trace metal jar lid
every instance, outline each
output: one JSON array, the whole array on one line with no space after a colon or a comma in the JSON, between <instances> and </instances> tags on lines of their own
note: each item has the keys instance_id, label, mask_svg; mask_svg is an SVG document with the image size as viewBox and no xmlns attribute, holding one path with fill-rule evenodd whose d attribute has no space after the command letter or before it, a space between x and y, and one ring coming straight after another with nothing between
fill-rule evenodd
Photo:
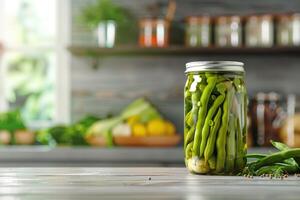
<instances>
[{"instance_id":1,"label":"metal jar lid","mask_svg":"<svg viewBox=\"0 0 300 200\"><path fill-rule=\"evenodd\" d=\"M186 69L185 73L194 72L202 72L200 71L207 72L240 72L244 73L245 71L243 67L245 63L233 61L194 61L196 62L192 62L186 63Z\"/></svg>"}]
</instances>

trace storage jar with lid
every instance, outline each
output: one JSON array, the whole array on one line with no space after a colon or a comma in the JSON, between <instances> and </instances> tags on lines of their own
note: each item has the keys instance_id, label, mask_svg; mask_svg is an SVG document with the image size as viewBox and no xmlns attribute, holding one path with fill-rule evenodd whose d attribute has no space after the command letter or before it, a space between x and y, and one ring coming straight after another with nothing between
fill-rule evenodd
<instances>
[{"instance_id":1,"label":"storage jar with lid","mask_svg":"<svg viewBox=\"0 0 300 200\"><path fill-rule=\"evenodd\" d=\"M237 16L220 16L222 17L217 17L215 23L215 42L216 46L225 47L238 47L242 45L242 30L241 17Z\"/></svg>"},{"instance_id":2,"label":"storage jar with lid","mask_svg":"<svg viewBox=\"0 0 300 200\"><path fill-rule=\"evenodd\" d=\"M207 47L211 45L211 18L207 16L191 16L186 18L185 38L185 42L186 46L191 47Z\"/></svg>"},{"instance_id":3,"label":"storage jar with lid","mask_svg":"<svg viewBox=\"0 0 300 200\"><path fill-rule=\"evenodd\" d=\"M235 174L240 172L244 167L246 162L245 158L247 146L246 147L247 115L247 93L244 78L244 73L243 63L239 62L225 61L207 61L203 62L191 62L186 64L186 71L187 81L185 86L184 97L185 112L184 121L184 144L185 162L186 166L190 172L200 174Z\"/></svg>"},{"instance_id":4,"label":"storage jar with lid","mask_svg":"<svg viewBox=\"0 0 300 200\"><path fill-rule=\"evenodd\" d=\"M250 16L246 17L245 28L245 42L246 46L253 47L270 47L274 45L274 29L273 16L271 15L252 15L254 16Z\"/></svg>"},{"instance_id":5,"label":"storage jar with lid","mask_svg":"<svg viewBox=\"0 0 300 200\"><path fill-rule=\"evenodd\" d=\"M276 18L276 39L277 45L282 46L299 46L300 44L300 14L292 14L290 15L278 15Z\"/></svg>"},{"instance_id":6,"label":"storage jar with lid","mask_svg":"<svg viewBox=\"0 0 300 200\"><path fill-rule=\"evenodd\" d=\"M139 43L141 47L165 47L169 45L169 32L170 22L164 19L149 18L145 18L140 20L139 25L140 29L139 34Z\"/></svg>"}]
</instances>

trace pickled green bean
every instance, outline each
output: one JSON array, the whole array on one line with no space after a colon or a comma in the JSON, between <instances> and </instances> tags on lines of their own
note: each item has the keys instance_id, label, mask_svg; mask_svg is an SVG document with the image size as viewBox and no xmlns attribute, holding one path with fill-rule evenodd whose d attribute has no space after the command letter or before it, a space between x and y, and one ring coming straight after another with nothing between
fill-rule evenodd
<instances>
[{"instance_id":1,"label":"pickled green bean","mask_svg":"<svg viewBox=\"0 0 300 200\"><path fill-rule=\"evenodd\" d=\"M235 118L232 113L231 115L230 113L229 119L229 123L227 139L226 146L226 159L225 163L226 163L225 167L225 171L228 173L233 172L235 162L236 152L236 145L235 134L236 130L235 123Z\"/></svg>"},{"instance_id":2,"label":"pickled green bean","mask_svg":"<svg viewBox=\"0 0 300 200\"><path fill-rule=\"evenodd\" d=\"M231 99L234 91L233 90L231 86L229 87L227 91L226 98L223 104L223 111L222 122L217 139L216 143L217 145L217 157L216 168L216 172L219 173L223 171L225 166L226 150L226 139L228 127L229 115L229 111Z\"/></svg>"},{"instance_id":3,"label":"pickled green bean","mask_svg":"<svg viewBox=\"0 0 300 200\"><path fill-rule=\"evenodd\" d=\"M221 123L222 110L223 109L219 108L217 113L214 119L213 125L210 129L210 134L207 143L204 153L204 157L205 161L208 161L212 156L214 152L215 147L215 143L218 131Z\"/></svg>"},{"instance_id":4,"label":"pickled green bean","mask_svg":"<svg viewBox=\"0 0 300 200\"><path fill-rule=\"evenodd\" d=\"M202 157L204 153L207 142L207 140L209 133L210 123L211 125L212 118L215 114L217 110L223 102L225 98L225 96L221 94L217 97L212 106L209 110L207 116L206 116L202 132L201 136L202 136L201 140L200 151L200 157Z\"/></svg>"},{"instance_id":5,"label":"pickled green bean","mask_svg":"<svg viewBox=\"0 0 300 200\"><path fill-rule=\"evenodd\" d=\"M208 81L208 85L205 87L200 99L200 106L197 123L196 126L194 141L193 148L193 156L199 156L200 151L201 135L204 122L207 110L207 107L210 96L215 86L217 81L217 77L209 77L207 81Z\"/></svg>"}]
</instances>

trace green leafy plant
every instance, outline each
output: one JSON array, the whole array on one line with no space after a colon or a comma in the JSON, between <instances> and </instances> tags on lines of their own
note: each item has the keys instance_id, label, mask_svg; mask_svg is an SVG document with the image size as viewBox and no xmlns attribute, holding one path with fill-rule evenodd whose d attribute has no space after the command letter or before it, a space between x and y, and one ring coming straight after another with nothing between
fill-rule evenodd
<instances>
[{"instance_id":1,"label":"green leafy plant","mask_svg":"<svg viewBox=\"0 0 300 200\"><path fill-rule=\"evenodd\" d=\"M132 16L130 12L124 8L115 4L110 0L98 0L93 4L89 5L84 8L83 9L81 14L79 18L81 22L82 22L88 25L92 29L96 28L101 21L112 20L116 22L118 26L121 26L128 23L130 20Z\"/></svg>"},{"instance_id":2,"label":"green leafy plant","mask_svg":"<svg viewBox=\"0 0 300 200\"><path fill-rule=\"evenodd\" d=\"M134 16L130 11L120 6L115 4L110 0L96 0L96 2L83 8L78 18L79 23L81 23L85 26L92 30L96 28L100 22L103 22L108 20L112 20L116 23L117 27L117 32L116 43L121 44L128 44L135 43L138 37L137 24L136 18Z\"/></svg>"},{"instance_id":3,"label":"green leafy plant","mask_svg":"<svg viewBox=\"0 0 300 200\"><path fill-rule=\"evenodd\" d=\"M0 113L0 130L4 130L8 131L12 133L18 130L26 129L25 123L24 122L21 116L20 110L16 109L17 110L12 110L8 112Z\"/></svg>"},{"instance_id":4,"label":"green leafy plant","mask_svg":"<svg viewBox=\"0 0 300 200\"><path fill-rule=\"evenodd\" d=\"M66 126L68 125L59 125L55 126L42 130L37 131L37 139L38 143L45 145L53 146L60 145L69 145L80 146L87 145L86 141L84 138L84 136L88 128L94 123L100 120L100 118L95 116L86 116L79 121L73 124Z\"/></svg>"}]
</instances>

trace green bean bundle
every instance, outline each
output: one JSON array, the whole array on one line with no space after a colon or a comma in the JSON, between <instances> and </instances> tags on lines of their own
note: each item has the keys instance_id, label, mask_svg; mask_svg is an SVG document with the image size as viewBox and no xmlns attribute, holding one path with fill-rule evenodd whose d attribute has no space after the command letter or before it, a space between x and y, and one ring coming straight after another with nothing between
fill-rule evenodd
<instances>
[{"instance_id":1,"label":"green bean bundle","mask_svg":"<svg viewBox=\"0 0 300 200\"><path fill-rule=\"evenodd\" d=\"M185 163L190 172L200 174L237 174L243 169L246 163L246 116L247 96L244 81L244 73L229 71L214 71L205 72L201 71L197 72L193 71L193 73L187 73L187 83L185 89L185 116L184 143Z\"/></svg>"}]
</instances>

